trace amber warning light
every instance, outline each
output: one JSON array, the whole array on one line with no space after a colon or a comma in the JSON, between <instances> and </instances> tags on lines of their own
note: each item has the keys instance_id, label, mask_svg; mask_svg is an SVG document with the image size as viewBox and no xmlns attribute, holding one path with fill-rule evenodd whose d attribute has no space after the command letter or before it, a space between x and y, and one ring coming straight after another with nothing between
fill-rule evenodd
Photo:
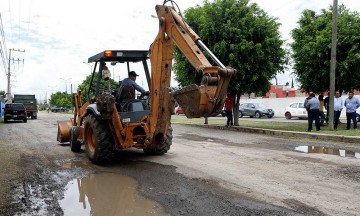
<instances>
[{"instance_id":1,"label":"amber warning light","mask_svg":"<svg viewBox=\"0 0 360 216\"><path fill-rule=\"evenodd\" d=\"M112 51L107 50L109 51L105 51L105 57L111 57L112 55Z\"/></svg>"}]
</instances>

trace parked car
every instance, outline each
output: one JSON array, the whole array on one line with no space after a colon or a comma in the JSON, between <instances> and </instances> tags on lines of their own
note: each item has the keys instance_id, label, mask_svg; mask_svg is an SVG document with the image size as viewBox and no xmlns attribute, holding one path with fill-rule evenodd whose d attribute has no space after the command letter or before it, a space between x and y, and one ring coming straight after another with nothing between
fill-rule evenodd
<instances>
[{"instance_id":1,"label":"parked car","mask_svg":"<svg viewBox=\"0 0 360 216\"><path fill-rule=\"evenodd\" d=\"M244 116L250 116L251 118L253 117L260 118L263 116L267 116L268 118L272 118L274 115L275 114L273 109L267 107L259 103L244 103L240 105L239 110L239 117L241 118Z\"/></svg>"},{"instance_id":2,"label":"parked car","mask_svg":"<svg viewBox=\"0 0 360 216\"><path fill-rule=\"evenodd\" d=\"M13 103L11 104L5 104L4 111L4 123L8 123L9 120L20 120L26 123L27 121L27 113L26 109L24 105L20 103Z\"/></svg>"},{"instance_id":3,"label":"parked car","mask_svg":"<svg viewBox=\"0 0 360 216\"><path fill-rule=\"evenodd\" d=\"M359 122L360 118L360 106L356 111L357 118L356 116L357 122Z\"/></svg>"},{"instance_id":4,"label":"parked car","mask_svg":"<svg viewBox=\"0 0 360 216\"><path fill-rule=\"evenodd\" d=\"M303 102L292 102L286 107L285 114L285 118L289 120L289 119L293 118L306 119L308 118L306 109Z\"/></svg>"},{"instance_id":5,"label":"parked car","mask_svg":"<svg viewBox=\"0 0 360 216\"><path fill-rule=\"evenodd\" d=\"M51 112L67 112L70 110L62 107L52 107L51 110Z\"/></svg>"},{"instance_id":6,"label":"parked car","mask_svg":"<svg viewBox=\"0 0 360 216\"><path fill-rule=\"evenodd\" d=\"M181 107L179 106L178 105L175 109L175 114L180 115L180 114L184 114L184 113Z\"/></svg>"}]
</instances>

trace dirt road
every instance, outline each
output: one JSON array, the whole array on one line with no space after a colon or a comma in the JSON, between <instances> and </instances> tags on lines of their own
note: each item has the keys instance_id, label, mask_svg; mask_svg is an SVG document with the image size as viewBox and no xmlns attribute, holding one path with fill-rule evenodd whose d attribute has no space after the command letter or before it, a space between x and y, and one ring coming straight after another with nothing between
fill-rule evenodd
<instances>
[{"instance_id":1,"label":"dirt road","mask_svg":"<svg viewBox=\"0 0 360 216\"><path fill-rule=\"evenodd\" d=\"M180 125L174 125L174 138L172 147L167 155L151 157L145 155L139 150L127 150L118 153L116 161L108 166L95 166L88 162L85 153L72 153L68 145L60 145L56 142L57 120L67 120L71 115L48 113L40 113L38 120L30 120L26 123L0 124L0 215L171 215L358 215L360 211L360 146L341 143L312 142L311 140L295 140L228 131L206 129ZM300 151L327 153L323 154L302 153L294 150L297 146Z\"/></svg>"}]
</instances>

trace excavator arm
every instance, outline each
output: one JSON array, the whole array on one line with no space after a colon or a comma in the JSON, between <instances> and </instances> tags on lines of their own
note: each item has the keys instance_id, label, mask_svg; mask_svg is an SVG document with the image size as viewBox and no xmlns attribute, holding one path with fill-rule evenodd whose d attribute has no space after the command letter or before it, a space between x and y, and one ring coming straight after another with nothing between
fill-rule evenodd
<instances>
[{"instance_id":1,"label":"excavator arm","mask_svg":"<svg viewBox=\"0 0 360 216\"><path fill-rule=\"evenodd\" d=\"M203 43L198 35L186 24L181 16L170 6L158 5L155 7L159 21L159 33L150 47L151 74L150 99L151 115L149 119L150 123L150 134L153 134L156 142L162 142L161 138L167 130L173 110L173 97L179 103L188 118L194 118L216 116L221 112L230 80L235 71L231 68L226 68ZM202 80L200 85L194 84L183 88L170 94L170 86L172 63L174 44L179 49L193 66L197 72L202 74ZM201 48L206 51L217 65L213 67L200 49Z\"/></svg>"}]
</instances>

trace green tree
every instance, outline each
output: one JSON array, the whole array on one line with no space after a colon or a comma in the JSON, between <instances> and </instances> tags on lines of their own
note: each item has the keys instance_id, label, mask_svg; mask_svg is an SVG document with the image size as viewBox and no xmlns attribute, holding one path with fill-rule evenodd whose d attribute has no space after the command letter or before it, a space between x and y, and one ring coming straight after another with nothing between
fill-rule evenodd
<instances>
[{"instance_id":1,"label":"green tree","mask_svg":"<svg viewBox=\"0 0 360 216\"><path fill-rule=\"evenodd\" d=\"M294 41L291 45L293 51L294 67L294 73L297 77L303 89L308 92L313 91L319 93L329 90L330 82L331 37L332 35L332 9L330 6L328 10L324 9L318 14L311 10L304 10L301 17L298 22L299 26L292 31L292 36ZM350 12L344 5L340 5L339 9L338 20L337 58L336 75L336 81L335 86L336 90L348 92L355 89L360 89L360 17L358 12Z\"/></svg>"},{"instance_id":2,"label":"green tree","mask_svg":"<svg viewBox=\"0 0 360 216\"><path fill-rule=\"evenodd\" d=\"M224 65L228 65L237 70L236 76L231 79L228 91L234 95L237 95L237 100L234 107L235 119L235 124L238 125L238 117L239 99L242 94L247 93L265 94L269 89L271 84L269 81L278 73L283 72L288 62L288 57L287 52L283 47L284 41L280 39L279 24L276 18L271 17L255 3L249 3L249 0L216 0L212 3L204 0L204 5L191 8L185 11L185 19L189 25L201 38L201 39L217 57L221 60ZM175 58L174 70L176 74L176 79L182 87L195 82L199 83L200 77L182 54L176 49L173 57Z\"/></svg>"},{"instance_id":3,"label":"green tree","mask_svg":"<svg viewBox=\"0 0 360 216\"><path fill-rule=\"evenodd\" d=\"M92 76L93 75L88 75L78 87L78 91L79 89L82 93L82 101L84 104L87 100L95 95L97 79L98 77L98 73L95 73L93 81L89 94L88 95L88 91L90 84ZM118 82L110 78L110 86L111 90L117 89L118 87ZM100 90L101 89L107 89L107 81L101 80Z\"/></svg>"},{"instance_id":4,"label":"green tree","mask_svg":"<svg viewBox=\"0 0 360 216\"><path fill-rule=\"evenodd\" d=\"M0 91L0 96L5 96L5 91L3 90Z\"/></svg>"},{"instance_id":5,"label":"green tree","mask_svg":"<svg viewBox=\"0 0 360 216\"><path fill-rule=\"evenodd\" d=\"M50 105L53 106L59 107L70 108L72 107L72 95L65 92L56 92L56 93L51 95L50 101Z\"/></svg>"}]
</instances>

